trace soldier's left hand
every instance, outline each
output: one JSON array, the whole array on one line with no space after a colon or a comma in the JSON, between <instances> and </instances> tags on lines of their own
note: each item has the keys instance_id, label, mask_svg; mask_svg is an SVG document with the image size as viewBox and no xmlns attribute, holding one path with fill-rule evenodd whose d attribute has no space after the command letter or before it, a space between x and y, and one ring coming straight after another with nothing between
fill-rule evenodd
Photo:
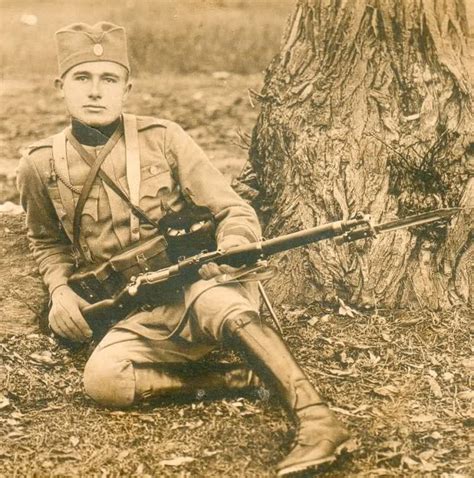
<instances>
[{"instance_id":1,"label":"soldier's left hand","mask_svg":"<svg viewBox=\"0 0 474 478\"><path fill-rule=\"evenodd\" d=\"M215 263L204 264L199 270L199 273L202 279L207 280L211 279L219 275L226 274L230 274L238 270L237 268L225 264L219 265Z\"/></svg>"},{"instance_id":2,"label":"soldier's left hand","mask_svg":"<svg viewBox=\"0 0 474 478\"><path fill-rule=\"evenodd\" d=\"M239 269L226 264L218 265L215 263L209 263L204 265L199 269L199 273L202 279L207 280L211 279L217 276L225 274L231 274L237 271ZM218 245L219 249L226 250L233 247L245 244L249 241L239 236L231 236L223 239Z\"/></svg>"}]
</instances>

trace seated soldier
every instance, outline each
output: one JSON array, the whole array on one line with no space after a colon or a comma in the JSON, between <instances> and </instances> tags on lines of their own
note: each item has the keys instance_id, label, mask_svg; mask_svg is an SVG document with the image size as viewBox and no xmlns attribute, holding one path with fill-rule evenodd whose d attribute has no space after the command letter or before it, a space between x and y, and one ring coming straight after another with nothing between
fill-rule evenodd
<instances>
[{"instance_id":1,"label":"seated soldier","mask_svg":"<svg viewBox=\"0 0 474 478\"><path fill-rule=\"evenodd\" d=\"M30 146L20 163L18 184L33 252L51 296L50 327L56 334L74 341L90 340L92 332L80 311L89 304L68 286L68 279L79 264L98 264L108 260L133 244L158 234L157 230L131 213L130 202L136 205L151 219L158 222L169 210L179 211L191 203L208 208L216 219L216 243L222 249L259 240L261 233L255 211L235 193L192 139L176 124L168 120L123 114L122 109L131 89L129 62L124 28L103 21L95 25L73 24L57 32L59 75L54 84L63 97L72 123L65 131ZM259 320L259 305L255 283L219 284L214 278L231 267L208 264L200 269L201 278L158 306L139 310L114 325L97 346L86 364L84 375L85 392L95 401L107 407L126 407L141 400L173 393L197 393L201 390L243 389L263 381L276 390L299 428L290 455L277 466L279 476L307 470L334 459L349 439L348 432L337 420L301 369L280 336ZM220 344L234 347L246 356L252 372L243 366L200 367L198 361ZM97 165L129 199L124 199L93 170Z\"/></svg>"}]
</instances>

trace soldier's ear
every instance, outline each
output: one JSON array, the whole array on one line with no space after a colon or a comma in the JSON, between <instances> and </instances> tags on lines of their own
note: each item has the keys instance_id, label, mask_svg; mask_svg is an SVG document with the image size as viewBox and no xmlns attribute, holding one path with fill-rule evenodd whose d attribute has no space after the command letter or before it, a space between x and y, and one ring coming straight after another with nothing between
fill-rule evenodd
<instances>
[{"instance_id":1,"label":"soldier's ear","mask_svg":"<svg viewBox=\"0 0 474 478\"><path fill-rule=\"evenodd\" d=\"M133 85L131 81L128 81L124 91L124 95L123 97L125 101L128 97L128 95L129 95Z\"/></svg>"},{"instance_id":2,"label":"soldier's ear","mask_svg":"<svg viewBox=\"0 0 474 478\"><path fill-rule=\"evenodd\" d=\"M54 81L54 86L57 91L61 93L62 96L64 96L63 90L64 82L61 78L56 78Z\"/></svg>"}]
</instances>

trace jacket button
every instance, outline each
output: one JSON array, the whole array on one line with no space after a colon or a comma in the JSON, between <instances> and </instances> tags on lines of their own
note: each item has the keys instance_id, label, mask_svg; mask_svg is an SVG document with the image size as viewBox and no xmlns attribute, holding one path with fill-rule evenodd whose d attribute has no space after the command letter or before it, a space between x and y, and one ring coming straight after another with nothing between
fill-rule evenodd
<instances>
[{"instance_id":1,"label":"jacket button","mask_svg":"<svg viewBox=\"0 0 474 478\"><path fill-rule=\"evenodd\" d=\"M159 171L158 167L153 165L149 169L150 173L154 175L158 173Z\"/></svg>"},{"instance_id":2,"label":"jacket button","mask_svg":"<svg viewBox=\"0 0 474 478\"><path fill-rule=\"evenodd\" d=\"M139 231L139 229L137 228L133 228L132 231L133 234L137 234Z\"/></svg>"}]
</instances>

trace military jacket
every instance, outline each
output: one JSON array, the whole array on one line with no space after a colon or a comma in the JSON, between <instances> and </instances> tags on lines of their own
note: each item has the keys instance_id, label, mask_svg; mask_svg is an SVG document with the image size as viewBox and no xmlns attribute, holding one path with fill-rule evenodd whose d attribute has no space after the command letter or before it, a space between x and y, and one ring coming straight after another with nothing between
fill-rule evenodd
<instances>
[{"instance_id":1,"label":"military jacket","mask_svg":"<svg viewBox=\"0 0 474 478\"><path fill-rule=\"evenodd\" d=\"M183 129L174 122L148 117L137 117L140 170L139 207L157 222L166 213L163 209L164 198L168 207L178 210L186 200L192 200L196 205L209 207L217 222L216 240L218 244L231 235L237 244L258 241L262 233L254 210L235 193L220 172L214 167L201 149ZM53 136L29 147L19 163L17 182L22 205L25 210L28 235L33 253L45 282L51 294L58 287L65 284L75 268L75 260L72 248L72 223L76 204L90 168L70 143L66 143L66 158L61 158L64 163L57 165L53 159ZM80 243L84 255L91 262L103 262L133 243L133 238L147 239L157 231L147 224L138 225L140 231L131 231L130 210L126 203L97 177L82 212ZM120 324L146 335L154 336L153 327L171 329L194 298L213 281L199 281L185 293L180 301L160 307L150 312L142 312ZM123 135L103 162L102 168L125 192L129 191L126 175L125 143ZM102 147L84 147L96 157Z\"/></svg>"}]
</instances>

